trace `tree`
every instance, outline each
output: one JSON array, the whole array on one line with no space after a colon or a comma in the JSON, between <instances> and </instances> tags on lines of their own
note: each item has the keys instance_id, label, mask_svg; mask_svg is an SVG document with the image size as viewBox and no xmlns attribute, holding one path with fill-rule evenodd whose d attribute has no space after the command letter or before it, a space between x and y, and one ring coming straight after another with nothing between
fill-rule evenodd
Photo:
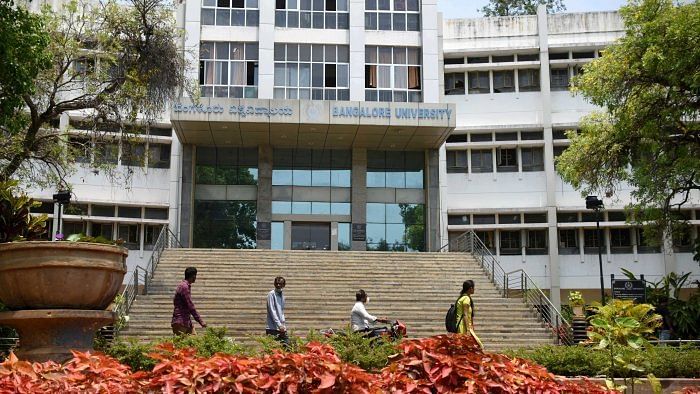
<instances>
[{"instance_id":1,"label":"tree","mask_svg":"<svg viewBox=\"0 0 700 394\"><path fill-rule=\"evenodd\" d=\"M566 10L563 0L490 0L489 4L483 7L479 10L485 17L502 16L535 15L539 4L546 4L547 12L550 13L560 12Z\"/></svg>"},{"instance_id":2,"label":"tree","mask_svg":"<svg viewBox=\"0 0 700 394\"><path fill-rule=\"evenodd\" d=\"M35 89L34 81L40 71L48 68L51 64L51 57L46 49L50 39L45 29L42 18L29 12L25 9L17 6L13 0L0 0L0 58L2 62L0 69L0 124L8 128L15 128L22 124L23 119L16 119L17 111L23 107L22 95L34 93ZM3 133L5 128L0 128Z\"/></svg>"},{"instance_id":3,"label":"tree","mask_svg":"<svg viewBox=\"0 0 700 394\"><path fill-rule=\"evenodd\" d=\"M0 119L0 181L14 178L41 185L64 183L78 155L96 144L95 151L100 152L106 150L99 145L109 146L104 133L96 130L120 131L125 134L120 144L127 144L132 136L141 132L165 109L168 101L173 98L185 84L183 55L177 44L179 33L176 28L172 6L161 0L131 0L127 3L117 0L108 0L104 3L79 2L74 0L65 4L58 13L44 7L43 13L30 19L40 18L49 38L45 48L50 62L48 67L29 69L34 75L35 90L27 89L17 92L22 101L21 105L12 107L10 115ZM84 117L82 127L94 130L87 137L87 143L70 143L66 135L55 127L61 115L67 113ZM1 92L12 92L13 81L2 79ZM100 165L100 155L96 155L95 167ZM44 43L37 37L37 49ZM17 11L25 16L27 11Z\"/></svg>"},{"instance_id":4,"label":"tree","mask_svg":"<svg viewBox=\"0 0 700 394\"><path fill-rule=\"evenodd\" d=\"M680 231L684 225L679 209L690 201L700 188L700 126L697 121L700 114L700 51L696 43L700 40L700 3L694 2L683 5L674 5L671 0L634 0L620 10L626 29L626 35L603 52L603 56L584 66L584 74L574 79L574 91L581 94L592 103L606 109L582 120L579 134L568 132L572 145L558 158L557 169L564 179L584 194L613 194L625 186L633 188L630 208L636 222L649 224L644 231L659 233Z\"/></svg>"}]
</instances>

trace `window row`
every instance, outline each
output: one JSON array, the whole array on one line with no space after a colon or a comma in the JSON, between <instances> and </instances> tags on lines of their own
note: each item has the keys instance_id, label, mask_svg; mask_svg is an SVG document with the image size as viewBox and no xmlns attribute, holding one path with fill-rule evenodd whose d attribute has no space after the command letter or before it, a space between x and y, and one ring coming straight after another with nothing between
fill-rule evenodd
<instances>
[{"instance_id":1,"label":"window row","mask_svg":"<svg viewBox=\"0 0 700 394\"><path fill-rule=\"evenodd\" d=\"M274 149L273 154L273 162L272 185L284 186L351 187L352 152L348 150L317 150L295 149Z\"/></svg>"},{"instance_id":2,"label":"window row","mask_svg":"<svg viewBox=\"0 0 700 394\"><path fill-rule=\"evenodd\" d=\"M392 188L423 188L424 168L424 152L402 151L367 151L367 176L366 181L367 187Z\"/></svg>"},{"instance_id":3,"label":"window row","mask_svg":"<svg viewBox=\"0 0 700 394\"><path fill-rule=\"evenodd\" d=\"M258 43L202 42L200 46L199 79L202 97L256 98L258 94L257 88L258 82Z\"/></svg>"},{"instance_id":4,"label":"window row","mask_svg":"<svg viewBox=\"0 0 700 394\"><path fill-rule=\"evenodd\" d=\"M466 91L469 94L479 94L540 91L540 73L539 69L517 69L515 70L481 71L471 71L466 73L467 77L465 80L465 72L451 73L445 73L444 78L444 91L446 95L463 95Z\"/></svg>"},{"instance_id":5,"label":"window row","mask_svg":"<svg viewBox=\"0 0 700 394\"><path fill-rule=\"evenodd\" d=\"M69 148L78 163L90 164L93 163L102 163L127 166L157 168L170 168L170 158L171 148L170 144L150 142L123 141L118 139L111 140L94 140L85 136L72 135L69 139Z\"/></svg>"},{"instance_id":6,"label":"window row","mask_svg":"<svg viewBox=\"0 0 700 394\"><path fill-rule=\"evenodd\" d=\"M274 98L284 99L349 100L349 47L341 45L275 44Z\"/></svg>"},{"instance_id":7,"label":"window row","mask_svg":"<svg viewBox=\"0 0 700 394\"><path fill-rule=\"evenodd\" d=\"M469 213L448 215L448 225L510 224L529 223L547 223L547 214L543 212L541 213L514 213L492 214L475 214ZM573 212L560 212L556 214L557 223L576 223L580 222L589 223L593 223L597 221L597 216L596 212L589 211ZM626 222L632 220L624 210L606 210L601 213L599 218L601 222ZM679 220L694 220L692 210L681 210L676 217ZM700 210L697 209L695 218L700 218Z\"/></svg>"},{"instance_id":8,"label":"window row","mask_svg":"<svg viewBox=\"0 0 700 394\"><path fill-rule=\"evenodd\" d=\"M92 204L72 203L64 206L64 215L94 216L143 219L168 220L168 208L145 207L135 206L121 206ZM54 207L55 203L51 201L42 201L40 206L34 207L30 209L31 213L54 214Z\"/></svg>"},{"instance_id":9,"label":"window row","mask_svg":"<svg viewBox=\"0 0 700 394\"><path fill-rule=\"evenodd\" d=\"M276 0L275 27L301 28L330 29L348 29L349 25L348 0Z\"/></svg>"},{"instance_id":10,"label":"window row","mask_svg":"<svg viewBox=\"0 0 700 394\"><path fill-rule=\"evenodd\" d=\"M501 141L521 141L544 140L544 135L543 131L515 131L513 132L474 132L466 134L453 134L448 137L446 141L448 143L484 142Z\"/></svg>"},{"instance_id":11,"label":"window row","mask_svg":"<svg viewBox=\"0 0 700 394\"><path fill-rule=\"evenodd\" d=\"M220 148L200 146L196 148L195 184L216 185L256 185L258 180L258 153L256 148Z\"/></svg>"},{"instance_id":12,"label":"window row","mask_svg":"<svg viewBox=\"0 0 700 394\"><path fill-rule=\"evenodd\" d=\"M259 0L203 0L201 12L201 25L232 26L244 26L257 27L259 24L259 12L258 8L259 4Z\"/></svg>"},{"instance_id":13,"label":"window row","mask_svg":"<svg viewBox=\"0 0 700 394\"><path fill-rule=\"evenodd\" d=\"M81 221L77 221L63 220L63 235L68 236L74 234L81 234L96 237L102 237L110 240L122 242L122 246L132 250L152 250L163 227L163 224L146 224L112 223ZM53 221L50 220L45 223L47 231L42 237L47 240L51 240L55 232L53 226ZM143 231L143 244L140 240Z\"/></svg>"},{"instance_id":14,"label":"window row","mask_svg":"<svg viewBox=\"0 0 700 394\"><path fill-rule=\"evenodd\" d=\"M564 67L550 68L550 87L552 91L564 91L569 90L570 86L570 82L572 78L582 73L583 71L583 65L573 65L575 66Z\"/></svg>"},{"instance_id":15,"label":"window row","mask_svg":"<svg viewBox=\"0 0 700 394\"><path fill-rule=\"evenodd\" d=\"M396 31L420 31L420 0L365 0L365 30Z\"/></svg>"},{"instance_id":16,"label":"window row","mask_svg":"<svg viewBox=\"0 0 700 394\"><path fill-rule=\"evenodd\" d=\"M365 101L398 102L420 102L422 97L421 56L420 48L412 47L400 47L366 46L365 51Z\"/></svg>"},{"instance_id":17,"label":"window row","mask_svg":"<svg viewBox=\"0 0 700 394\"><path fill-rule=\"evenodd\" d=\"M445 58L443 62L447 65L468 64L506 63L513 62L539 61L539 53L528 53L526 54L517 54L495 55L478 56L458 57Z\"/></svg>"},{"instance_id":18,"label":"window row","mask_svg":"<svg viewBox=\"0 0 700 394\"><path fill-rule=\"evenodd\" d=\"M496 172L529 172L544 171L544 151L542 147L521 147L517 148L500 148L457 150L447 150L447 173L492 173L495 167Z\"/></svg>"},{"instance_id":19,"label":"window row","mask_svg":"<svg viewBox=\"0 0 700 394\"><path fill-rule=\"evenodd\" d=\"M288 201L272 201L272 214L290 214L313 215L351 215L351 202L332 202Z\"/></svg>"}]
</instances>

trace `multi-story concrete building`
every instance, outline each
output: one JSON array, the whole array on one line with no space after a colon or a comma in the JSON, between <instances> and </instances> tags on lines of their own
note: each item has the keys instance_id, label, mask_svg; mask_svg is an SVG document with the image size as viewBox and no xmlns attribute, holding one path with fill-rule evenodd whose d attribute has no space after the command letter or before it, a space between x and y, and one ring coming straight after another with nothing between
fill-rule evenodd
<instances>
[{"instance_id":1,"label":"multi-story concrete building","mask_svg":"<svg viewBox=\"0 0 700 394\"><path fill-rule=\"evenodd\" d=\"M118 170L130 175L130 187L117 186L85 164L71 179L78 202L65 213L64 233L78 232L124 239L133 250L129 259L130 268L150 257L149 248L161 225L168 223L185 246L208 248L245 248L355 250L438 250L465 230L476 230L507 268L524 268L557 298L559 289L598 287L596 226L580 195L557 176L553 160L568 144L563 130L575 128L580 118L595 109L568 91L569 79L624 32L616 12L450 20L438 16L436 0L204 0L183 2L176 15L185 33L182 45L190 61L189 77L199 80L201 99L180 98L138 149L151 152L145 167L132 166L129 152L115 144L110 151ZM654 278L667 272L696 270L687 248L700 222L697 197L686 212L696 228L675 246L651 247L625 220L622 209L629 196L617 200L607 200L604 218L606 275L625 267ZM48 204L41 209L51 214L56 209L48 203L52 190L34 193ZM60 127L80 129L79 118L63 117Z\"/></svg>"}]
</instances>

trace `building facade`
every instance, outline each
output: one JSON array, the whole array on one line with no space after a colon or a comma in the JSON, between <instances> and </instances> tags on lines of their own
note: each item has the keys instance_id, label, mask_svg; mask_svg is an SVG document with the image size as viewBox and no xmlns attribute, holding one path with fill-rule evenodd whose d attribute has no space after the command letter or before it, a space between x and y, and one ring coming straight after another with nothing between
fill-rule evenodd
<instances>
[{"instance_id":1,"label":"building facade","mask_svg":"<svg viewBox=\"0 0 700 394\"><path fill-rule=\"evenodd\" d=\"M189 62L188 76L199 83L199 97L182 96L143 139L139 153L118 144L103 148L123 174L129 175L129 187L117 186L85 163L71 179L77 203L66 209L63 233L80 232L127 240L130 270L146 261L160 225L169 224L184 246L200 248L244 248L358 250L435 251L468 230L475 230L508 271L523 268L545 288L550 289L556 305L560 289L582 289L598 287L596 220L585 209L583 198L557 176L553 161L569 144L564 131L576 128L580 118L596 109L568 91L570 79L625 32L618 14L614 12L452 20L438 15L436 0L189 0L178 5L177 20L184 33L182 45ZM603 219L605 274L619 274L622 266L655 279L670 271L697 271L689 247L700 223L700 199L697 194L684 212L694 227L686 236L657 248L626 222L623 207L630 200L628 194L607 200ZM60 126L81 138L79 117L65 115ZM34 191L35 196L46 203L40 211L58 213L50 201L51 191ZM130 160L148 151L146 163Z\"/></svg>"}]
</instances>

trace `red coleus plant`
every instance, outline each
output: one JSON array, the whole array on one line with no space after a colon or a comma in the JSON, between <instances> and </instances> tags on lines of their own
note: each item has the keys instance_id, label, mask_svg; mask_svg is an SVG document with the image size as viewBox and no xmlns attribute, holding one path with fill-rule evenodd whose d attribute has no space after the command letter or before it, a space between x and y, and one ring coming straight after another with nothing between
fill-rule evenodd
<instances>
[{"instance_id":1,"label":"red coleus plant","mask_svg":"<svg viewBox=\"0 0 700 394\"><path fill-rule=\"evenodd\" d=\"M74 359L63 365L52 363L31 363L20 361L13 355L0 365L0 393L148 393L156 392L173 393L348 393L512 393L608 393L606 389L588 382L580 383L559 380L542 367L527 361L483 352L471 337L462 335L446 335L417 340L407 340L399 344L399 353L393 357L390 365L377 374L370 374L356 366L342 362L329 345L313 343L307 345L304 353L278 353L258 358L241 357L221 354L208 358L197 357L192 349L176 349L170 344L162 345L150 356L159 361L152 371L132 373L128 367L105 355L74 352Z\"/></svg>"}]
</instances>

